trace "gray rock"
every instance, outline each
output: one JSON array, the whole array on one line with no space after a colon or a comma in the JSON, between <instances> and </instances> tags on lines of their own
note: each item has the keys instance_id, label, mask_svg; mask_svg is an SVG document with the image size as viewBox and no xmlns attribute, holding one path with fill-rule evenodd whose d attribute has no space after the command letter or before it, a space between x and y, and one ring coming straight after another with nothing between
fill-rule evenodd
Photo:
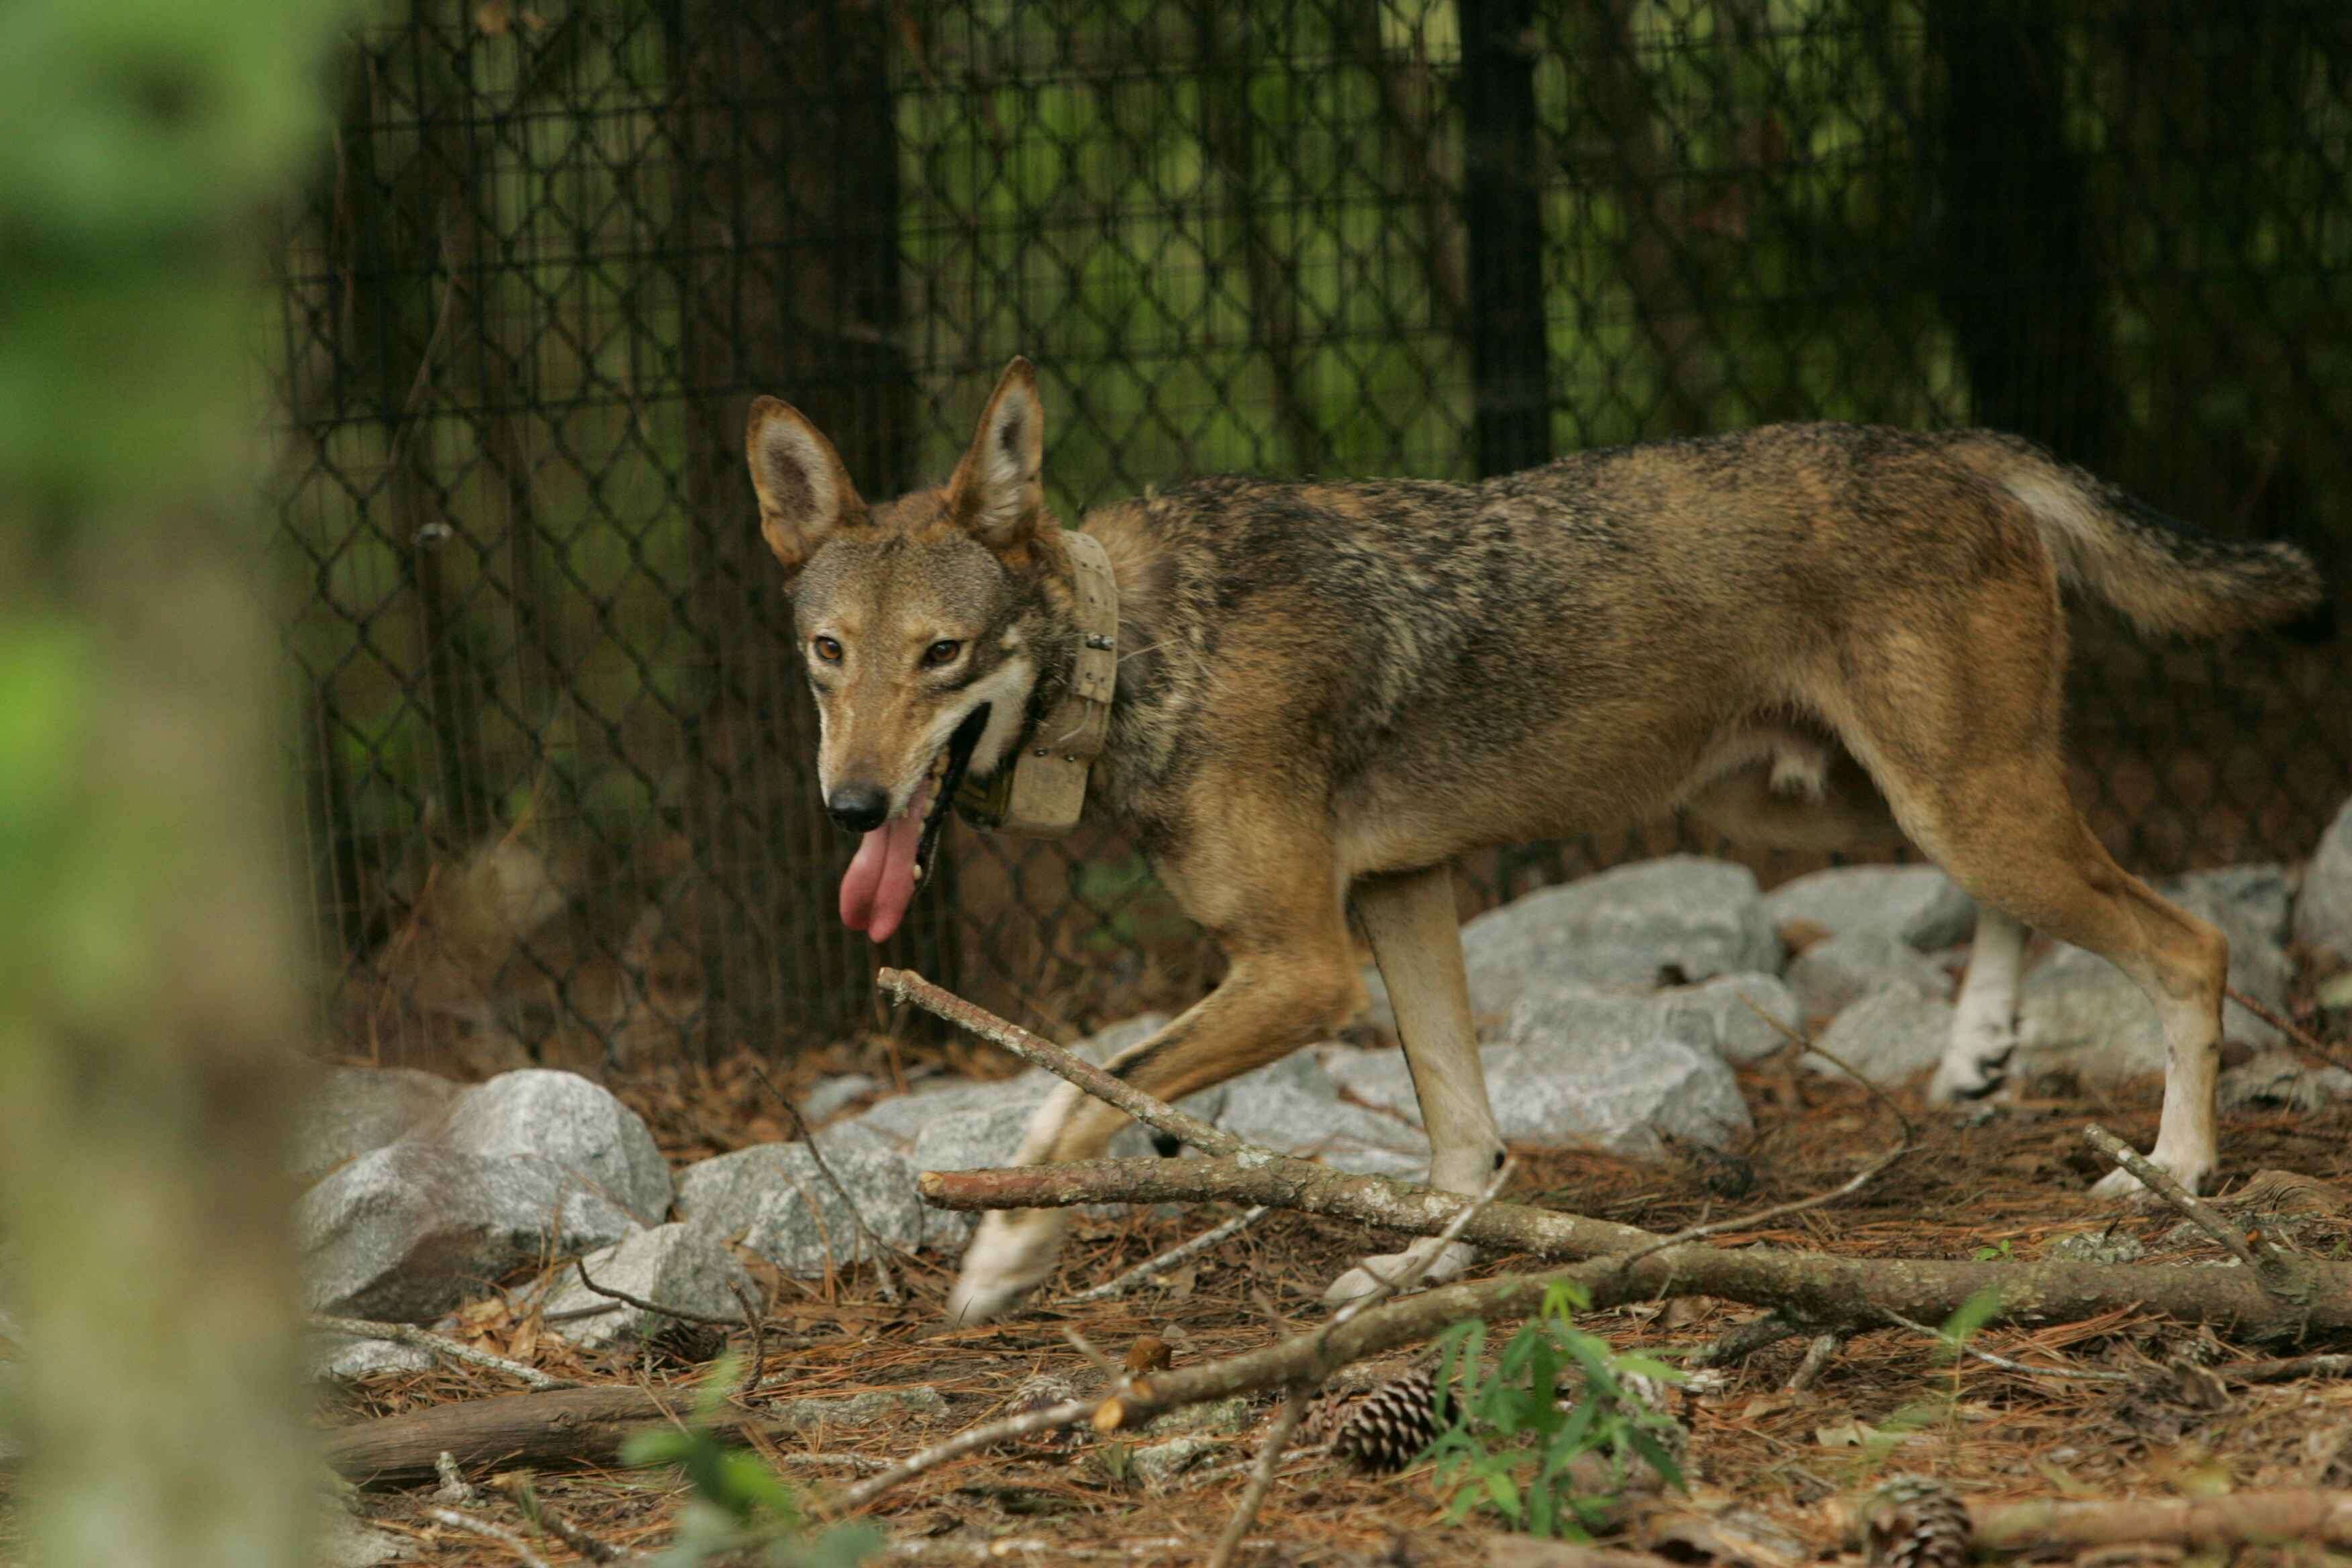
<instances>
[{"instance_id":1,"label":"gray rock","mask_svg":"<svg viewBox=\"0 0 2352 1568\"><path fill-rule=\"evenodd\" d=\"M1134 1475L1154 1487L1163 1485L1223 1447L1215 1438L1202 1436L1185 1436L1135 1449L1129 1458Z\"/></svg>"},{"instance_id":2,"label":"gray rock","mask_svg":"<svg viewBox=\"0 0 2352 1568\"><path fill-rule=\"evenodd\" d=\"M1354 1173L1414 1175L1425 1171L1430 1157L1426 1140L1418 1131L1394 1117L1339 1100L1336 1085L1313 1058L1303 1056L1237 1080L1216 1125L1249 1142Z\"/></svg>"},{"instance_id":3,"label":"gray rock","mask_svg":"<svg viewBox=\"0 0 2352 1568\"><path fill-rule=\"evenodd\" d=\"M1917 1072L1934 1068L1947 1048L1955 1014L1953 1005L1938 998L1926 995L1907 984L1898 984L1875 992L1844 1009L1819 1037L1819 1044L1868 1081L1884 1087L1903 1083ZM1808 1070L1843 1077L1845 1072L1818 1053L1809 1052L1801 1058Z\"/></svg>"},{"instance_id":4,"label":"gray rock","mask_svg":"<svg viewBox=\"0 0 2352 1568\"><path fill-rule=\"evenodd\" d=\"M947 1402L933 1385L916 1385L903 1389L872 1390L843 1397L811 1397L779 1401L766 1412L772 1419L796 1427L839 1426L864 1426L881 1420L927 1420L946 1415Z\"/></svg>"},{"instance_id":5,"label":"gray rock","mask_svg":"<svg viewBox=\"0 0 2352 1568\"><path fill-rule=\"evenodd\" d=\"M1865 930L1892 935L1922 951L1948 947L1969 940L1974 925L1974 901L1939 869L1930 865L1836 867L1790 879L1763 897L1767 916L1775 927L1798 919L1820 925L1833 935Z\"/></svg>"},{"instance_id":6,"label":"gray rock","mask_svg":"<svg viewBox=\"0 0 2352 1568\"><path fill-rule=\"evenodd\" d=\"M813 1125L822 1123L858 1100L876 1093L882 1086L872 1075L853 1072L826 1078L809 1090L801 1102L801 1114Z\"/></svg>"},{"instance_id":7,"label":"gray rock","mask_svg":"<svg viewBox=\"0 0 2352 1568\"><path fill-rule=\"evenodd\" d=\"M415 1560L410 1542L366 1525L338 1510L328 1517L316 1545L318 1568L378 1568L383 1564Z\"/></svg>"},{"instance_id":8,"label":"gray rock","mask_svg":"<svg viewBox=\"0 0 2352 1568\"><path fill-rule=\"evenodd\" d=\"M2352 801L2348 799L2324 834L2305 872L2301 890L2294 902L2293 931L2295 940L2315 949L2334 953L2340 958L2352 959Z\"/></svg>"},{"instance_id":9,"label":"gray rock","mask_svg":"<svg viewBox=\"0 0 2352 1568\"><path fill-rule=\"evenodd\" d=\"M596 1184L604 1194L646 1225L657 1224L666 1215L673 1196L670 1172L644 1121L604 1089L573 1073L547 1069L526 1069L505 1073L463 1092L438 1122L412 1135L418 1140L437 1140L457 1152L488 1157L529 1154L549 1160Z\"/></svg>"},{"instance_id":10,"label":"gray rock","mask_svg":"<svg viewBox=\"0 0 2352 1568\"><path fill-rule=\"evenodd\" d=\"M310 1377L314 1381L347 1382L386 1373L410 1373L429 1370L436 1364L436 1358L428 1352L391 1341L324 1333L312 1333L305 1341Z\"/></svg>"},{"instance_id":11,"label":"gray rock","mask_svg":"<svg viewBox=\"0 0 2352 1568\"><path fill-rule=\"evenodd\" d=\"M409 1138L354 1159L310 1190L296 1206L309 1305L315 1310L393 1321L421 1321L453 1305L468 1290L553 1252L586 1251L617 1241L639 1226L596 1186L551 1160L530 1154L489 1155L457 1151L437 1142Z\"/></svg>"},{"instance_id":12,"label":"gray rock","mask_svg":"<svg viewBox=\"0 0 2352 1568\"><path fill-rule=\"evenodd\" d=\"M1743 972L1779 972L1783 957L1780 942L1765 913L1752 872L1727 862L1680 856L1616 868L1535 893L1474 919L1462 931L1474 1009L1502 1014L1536 981L1577 981L1609 986L1649 988L1666 966L1677 967L1689 981Z\"/></svg>"},{"instance_id":13,"label":"gray rock","mask_svg":"<svg viewBox=\"0 0 2352 1568\"><path fill-rule=\"evenodd\" d=\"M1251 1405L1246 1395L1234 1395L1227 1398L1172 1410L1149 1422L1142 1430L1158 1436L1169 1436L1182 1433L1225 1434L1240 1433L1250 1423Z\"/></svg>"},{"instance_id":14,"label":"gray rock","mask_svg":"<svg viewBox=\"0 0 2352 1568\"><path fill-rule=\"evenodd\" d=\"M349 1160L392 1142L445 1112L462 1087L446 1079L415 1069L389 1068L335 1068L320 1074L302 1099L296 1115L290 1168L307 1185Z\"/></svg>"},{"instance_id":15,"label":"gray rock","mask_svg":"<svg viewBox=\"0 0 2352 1568\"><path fill-rule=\"evenodd\" d=\"M1749 1114L1730 1068L1713 1051L1664 1034L1584 1042L1572 1049L1550 1047L1537 1037L1482 1052L1501 1134L1506 1141L1548 1146L1582 1146L1643 1157L1663 1152L1660 1132L1711 1147L1724 1147L1752 1129Z\"/></svg>"},{"instance_id":16,"label":"gray rock","mask_svg":"<svg viewBox=\"0 0 2352 1568\"><path fill-rule=\"evenodd\" d=\"M741 1311L735 1288L751 1289L752 1277L710 1233L678 1221L637 1233L583 1259L597 1284L705 1317L735 1317ZM595 1349L624 1340L650 1338L680 1321L596 1294L581 1282L577 1269L566 1268L560 1273L541 1310L551 1327L573 1343Z\"/></svg>"},{"instance_id":17,"label":"gray rock","mask_svg":"<svg viewBox=\"0 0 2352 1568\"><path fill-rule=\"evenodd\" d=\"M2056 1238L2044 1247L2042 1255L2046 1259L2114 1265L2136 1263L2144 1256L2146 1248L2137 1237L2128 1232L2096 1230L2074 1233Z\"/></svg>"},{"instance_id":18,"label":"gray rock","mask_svg":"<svg viewBox=\"0 0 2352 1568\"><path fill-rule=\"evenodd\" d=\"M908 1094L886 1098L866 1110L854 1124L872 1130L902 1149L911 1148L925 1128L940 1119L1012 1106L1034 1110L1063 1080L1045 1068L1031 1068L1015 1079L979 1083L953 1080ZM1082 1058L1099 1066L1119 1051L1141 1041L1170 1021L1167 1014L1150 1013L1110 1026L1066 1047ZM1223 1093L1222 1086L1181 1102L1196 1115L1213 1117Z\"/></svg>"},{"instance_id":19,"label":"gray rock","mask_svg":"<svg viewBox=\"0 0 2352 1568\"><path fill-rule=\"evenodd\" d=\"M2306 1065L2294 1051L2269 1051L2241 1066L2222 1071L2218 1081L2218 1100L2224 1112L2252 1110L2311 1111L2352 1097L2352 1072L2340 1068Z\"/></svg>"},{"instance_id":20,"label":"gray rock","mask_svg":"<svg viewBox=\"0 0 2352 1568\"><path fill-rule=\"evenodd\" d=\"M957 1171L1012 1164L1034 1113L1032 1107L1008 1103L992 1108L967 1110L929 1122L916 1138L909 1161L916 1171Z\"/></svg>"},{"instance_id":21,"label":"gray rock","mask_svg":"<svg viewBox=\"0 0 2352 1568\"><path fill-rule=\"evenodd\" d=\"M1786 1037L1770 1019L1791 1030L1801 1025L1796 998L1786 984L1769 973L1737 973L1643 994L1571 982L1546 981L1528 986L1510 1012L1504 1038L1523 1045L1537 1043L1568 1056L1586 1047L1614 1048L1625 1039L1664 1035L1738 1063L1754 1060L1785 1045Z\"/></svg>"},{"instance_id":22,"label":"gray rock","mask_svg":"<svg viewBox=\"0 0 2352 1568\"><path fill-rule=\"evenodd\" d=\"M1949 977L1937 963L1891 931L1854 928L1814 943L1791 961L1786 977L1807 1017L1833 1016L1869 994L1895 986L1906 986L1927 996L1948 1000L1951 988Z\"/></svg>"},{"instance_id":23,"label":"gray rock","mask_svg":"<svg viewBox=\"0 0 2352 1568\"><path fill-rule=\"evenodd\" d=\"M685 1220L720 1237L740 1243L796 1277L813 1278L867 1256L868 1247L850 1211L819 1168L806 1143L763 1144L703 1161L680 1173L677 1201ZM839 1136L837 1128L817 1135L825 1163L871 1230L887 1245L906 1248L958 1242L966 1231L927 1209L916 1194L915 1166L904 1156L859 1138Z\"/></svg>"},{"instance_id":24,"label":"gray rock","mask_svg":"<svg viewBox=\"0 0 2352 1568\"><path fill-rule=\"evenodd\" d=\"M2285 867L2273 863L2259 863L2181 875L2158 883L2158 890L2221 924L2233 937L2281 946L2288 940L2293 891Z\"/></svg>"}]
</instances>

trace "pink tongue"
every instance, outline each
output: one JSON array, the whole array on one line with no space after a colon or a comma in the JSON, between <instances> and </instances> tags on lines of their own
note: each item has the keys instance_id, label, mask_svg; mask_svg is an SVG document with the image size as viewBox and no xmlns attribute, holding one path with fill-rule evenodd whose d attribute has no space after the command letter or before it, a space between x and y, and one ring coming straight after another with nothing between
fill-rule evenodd
<instances>
[{"instance_id":1,"label":"pink tongue","mask_svg":"<svg viewBox=\"0 0 2352 1568\"><path fill-rule=\"evenodd\" d=\"M915 892L914 863L930 792L928 785L919 789L908 809L878 828L865 834L841 884L839 910L842 920L850 929L864 931L876 944L887 941L899 926Z\"/></svg>"}]
</instances>

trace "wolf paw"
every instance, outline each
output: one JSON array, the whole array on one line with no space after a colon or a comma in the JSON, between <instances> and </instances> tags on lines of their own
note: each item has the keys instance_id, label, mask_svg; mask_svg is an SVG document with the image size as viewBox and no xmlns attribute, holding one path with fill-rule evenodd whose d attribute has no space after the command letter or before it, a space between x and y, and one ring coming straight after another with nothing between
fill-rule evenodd
<instances>
[{"instance_id":1,"label":"wolf paw","mask_svg":"<svg viewBox=\"0 0 2352 1568\"><path fill-rule=\"evenodd\" d=\"M2096 1182L2090 1189L2091 1196L2106 1200L2120 1200L2138 1207L2161 1207L2166 1201L2145 1185L2128 1171L2118 1167ZM2211 1181L2214 1163L2210 1160L2198 1161L2176 1159L2159 1152L2150 1155L2150 1162L2168 1172L2191 1194L2200 1194Z\"/></svg>"},{"instance_id":2,"label":"wolf paw","mask_svg":"<svg viewBox=\"0 0 2352 1568\"><path fill-rule=\"evenodd\" d=\"M946 1315L950 1323L968 1324L990 1321L1006 1315L1050 1277L1066 1219L1056 1211L1033 1211L1016 1214L995 1213L985 1215L966 1255L961 1275L947 1301Z\"/></svg>"},{"instance_id":3,"label":"wolf paw","mask_svg":"<svg viewBox=\"0 0 2352 1568\"><path fill-rule=\"evenodd\" d=\"M1986 1031L1955 1042L1939 1064L1927 1093L1930 1105L1951 1106L1986 1099L2005 1086L2018 1042L2013 1031Z\"/></svg>"},{"instance_id":4,"label":"wolf paw","mask_svg":"<svg viewBox=\"0 0 2352 1568\"><path fill-rule=\"evenodd\" d=\"M1434 1237L1423 1239L1400 1253L1370 1257L1338 1279L1325 1292L1325 1303L1336 1307L1373 1293L1385 1281L1399 1278L1434 1250L1437 1245ZM1421 1278L1415 1288L1445 1281L1465 1270L1475 1258L1475 1249L1469 1243L1447 1243L1443 1253Z\"/></svg>"}]
</instances>

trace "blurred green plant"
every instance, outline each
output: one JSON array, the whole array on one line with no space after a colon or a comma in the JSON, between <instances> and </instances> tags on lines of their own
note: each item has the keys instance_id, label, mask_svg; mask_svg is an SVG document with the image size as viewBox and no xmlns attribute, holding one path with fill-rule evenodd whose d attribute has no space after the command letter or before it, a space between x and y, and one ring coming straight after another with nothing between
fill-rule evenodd
<instances>
[{"instance_id":1,"label":"blurred green plant","mask_svg":"<svg viewBox=\"0 0 2352 1568\"><path fill-rule=\"evenodd\" d=\"M623 1447L623 1462L635 1467L675 1467L686 1479L691 1492L668 1548L648 1560L656 1568L692 1568L721 1559L756 1561L773 1568L855 1568L882 1548L881 1531L863 1521L813 1532L793 1489L755 1453L723 1441L713 1429L714 1419L740 1380L738 1359L730 1355L712 1364L687 1423L648 1429L633 1436Z\"/></svg>"},{"instance_id":2,"label":"blurred green plant","mask_svg":"<svg viewBox=\"0 0 2352 1568\"><path fill-rule=\"evenodd\" d=\"M1678 1489L1685 1483L1668 1445L1679 1436L1674 1419L1653 1406L1630 1381L1637 1376L1662 1386L1684 1381L1684 1373L1651 1358L1616 1352L1606 1341L1573 1327L1572 1313L1590 1306L1589 1296L1571 1280L1548 1289L1539 1312L1507 1341L1490 1376L1479 1374L1487 1325L1475 1319L1447 1330L1437 1383L1441 1410L1452 1417L1424 1452L1436 1462L1439 1486L1451 1489L1446 1512L1456 1522L1481 1510L1530 1535L1580 1539L1601 1523L1614 1490L1622 1489L1634 1462L1648 1467ZM1576 1460L1596 1455L1605 1460L1608 1491L1587 1491ZM1581 1384L1564 1398L1562 1377L1580 1373Z\"/></svg>"}]
</instances>

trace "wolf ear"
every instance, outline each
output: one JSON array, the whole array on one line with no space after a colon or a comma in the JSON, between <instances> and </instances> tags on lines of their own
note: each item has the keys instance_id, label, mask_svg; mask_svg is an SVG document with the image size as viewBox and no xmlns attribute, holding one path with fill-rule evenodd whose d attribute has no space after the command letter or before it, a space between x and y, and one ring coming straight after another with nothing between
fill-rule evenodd
<instances>
[{"instance_id":1,"label":"wolf ear","mask_svg":"<svg viewBox=\"0 0 2352 1568\"><path fill-rule=\"evenodd\" d=\"M834 447L802 414L779 399L761 395L751 405L746 438L748 463L760 506L761 532L788 575L796 573L837 528L862 520L865 509Z\"/></svg>"},{"instance_id":2,"label":"wolf ear","mask_svg":"<svg viewBox=\"0 0 2352 1568\"><path fill-rule=\"evenodd\" d=\"M1034 372L1027 359L1016 357L1005 370L982 416L975 438L950 481L948 492L951 516L982 544L1001 553L1015 549L1034 535L1045 521L1042 482L1043 415Z\"/></svg>"}]
</instances>

